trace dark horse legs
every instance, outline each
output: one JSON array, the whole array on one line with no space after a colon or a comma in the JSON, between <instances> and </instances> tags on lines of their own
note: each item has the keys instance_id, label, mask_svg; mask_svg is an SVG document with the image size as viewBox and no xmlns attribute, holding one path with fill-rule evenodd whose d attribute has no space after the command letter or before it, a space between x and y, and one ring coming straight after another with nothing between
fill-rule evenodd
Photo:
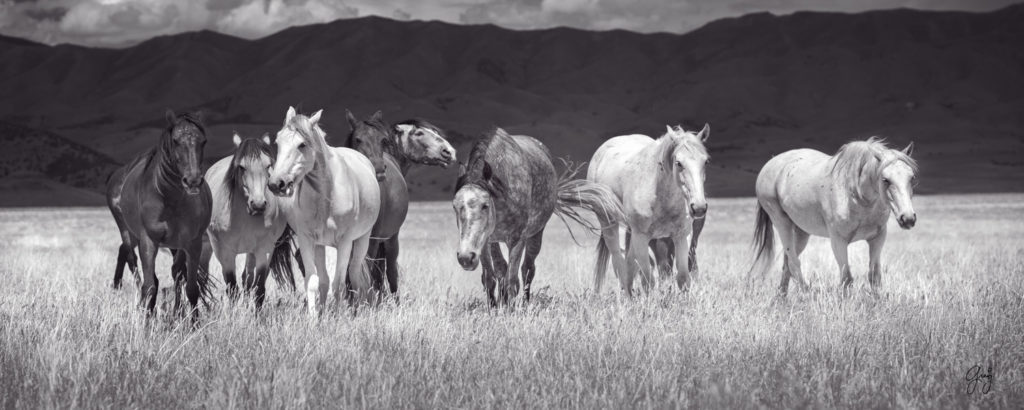
<instances>
[{"instance_id":1,"label":"dark horse legs","mask_svg":"<svg viewBox=\"0 0 1024 410\"><path fill-rule=\"evenodd\" d=\"M152 316L154 312L158 289L158 281L155 270L155 260L158 248L147 236L139 239L139 250L143 274L143 282L140 291L140 306L147 310L148 315Z\"/></svg>"},{"instance_id":2,"label":"dark horse legs","mask_svg":"<svg viewBox=\"0 0 1024 410\"><path fill-rule=\"evenodd\" d=\"M397 234L382 243L382 252L385 259L386 269L386 274L391 294L397 304L399 302L398 275L398 265L397 261L399 253L399 242Z\"/></svg>"},{"instance_id":3,"label":"dark horse legs","mask_svg":"<svg viewBox=\"0 0 1024 410\"><path fill-rule=\"evenodd\" d=\"M525 253L522 269L524 295L527 302L531 300L531 285L535 275L535 260L540 251L542 245L543 229L534 235L526 240Z\"/></svg>"},{"instance_id":4,"label":"dark horse legs","mask_svg":"<svg viewBox=\"0 0 1024 410\"><path fill-rule=\"evenodd\" d=\"M482 282L484 290L487 295L491 306L496 308L497 302L495 290L497 283L496 276L507 272L508 266L502 254L498 243L492 243L485 245L481 257L482 261Z\"/></svg>"},{"instance_id":5,"label":"dark horse legs","mask_svg":"<svg viewBox=\"0 0 1024 410\"><path fill-rule=\"evenodd\" d=\"M650 241L650 247L654 254L658 270L661 278L671 277L675 256L674 250L675 246L672 238L661 238ZM698 265L696 257L696 251L698 240L703 228L706 218L693 220L692 229L692 233L689 250L688 266L692 277L696 279L698 273Z\"/></svg>"}]
</instances>

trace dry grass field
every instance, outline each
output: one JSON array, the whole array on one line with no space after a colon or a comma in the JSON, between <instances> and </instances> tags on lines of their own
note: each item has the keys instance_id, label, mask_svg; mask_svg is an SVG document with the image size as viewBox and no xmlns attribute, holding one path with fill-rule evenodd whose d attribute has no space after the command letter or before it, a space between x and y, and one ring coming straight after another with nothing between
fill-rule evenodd
<instances>
[{"instance_id":1,"label":"dry grass field","mask_svg":"<svg viewBox=\"0 0 1024 410\"><path fill-rule=\"evenodd\" d=\"M422 408L624 408L639 407L920 408L1019 407L1024 398L1024 195L1002 195L917 197L918 227L901 232L892 221L884 254L883 294L878 299L866 293L866 247L862 242L851 247L856 292L844 299L836 290L839 278L826 240L813 239L802 260L813 290L792 292L785 301L774 299L777 272L747 290L743 278L747 267L754 201L748 198L712 200L699 255L702 273L694 289L686 295L661 285L653 294L630 301L616 295L617 281L611 277L602 295L592 289L593 237L583 236L583 247L576 246L556 218L549 227L538 263L534 302L511 311L488 309L477 272L463 272L455 260L456 230L448 203L415 204L403 232L402 305L329 313L317 322L307 317L299 295L272 286L264 315L254 317L251 302L227 303L220 288L196 331L162 314L148 323L136 308L138 293L131 278L121 290L110 289L117 237L112 219L104 208L0 210L0 408L134 407L181 408L411 407ZM971 385L965 377L976 364L994 377ZM168 255L159 258L161 287L170 287Z\"/></svg>"}]
</instances>

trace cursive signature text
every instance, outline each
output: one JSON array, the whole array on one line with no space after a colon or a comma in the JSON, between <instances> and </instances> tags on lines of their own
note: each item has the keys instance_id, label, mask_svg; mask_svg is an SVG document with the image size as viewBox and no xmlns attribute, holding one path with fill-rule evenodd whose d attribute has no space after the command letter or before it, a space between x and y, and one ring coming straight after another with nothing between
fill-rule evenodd
<instances>
[{"instance_id":1,"label":"cursive signature text","mask_svg":"<svg viewBox=\"0 0 1024 410\"><path fill-rule=\"evenodd\" d=\"M978 365L972 367L968 370L966 375L967 387L967 394L972 394L976 391L979 391L983 394L988 394L991 390L994 378L991 363L983 374L982 370L982 366Z\"/></svg>"}]
</instances>

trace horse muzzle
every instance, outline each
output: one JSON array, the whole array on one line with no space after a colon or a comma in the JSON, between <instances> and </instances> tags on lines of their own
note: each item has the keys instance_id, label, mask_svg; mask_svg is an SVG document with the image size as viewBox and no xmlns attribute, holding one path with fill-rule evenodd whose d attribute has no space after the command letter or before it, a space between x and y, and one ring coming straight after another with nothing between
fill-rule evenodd
<instances>
[{"instance_id":1,"label":"horse muzzle","mask_svg":"<svg viewBox=\"0 0 1024 410\"><path fill-rule=\"evenodd\" d=\"M275 183L268 183L268 189L275 195L281 197L291 197L294 193L294 181L285 183L287 182L282 180Z\"/></svg>"},{"instance_id":2,"label":"horse muzzle","mask_svg":"<svg viewBox=\"0 0 1024 410\"><path fill-rule=\"evenodd\" d=\"M248 205L247 209L250 216L256 216L261 215L265 212L267 205L266 201L261 204L254 204L250 202Z\"/></svg>"},{"instance_id":3,"label":"horse muzzle","mask_svg":"<svg viewBox=\"0 0 1024 410\"><path fill-rule=\"evenodd\" d=\"M479 264L479 255L475 252L457 252L457 258L459 263L465 271L470 271L475 270Z\"/></svg>"},{"instance_id":4,"label":"horse muzzle","mask_svg":"<svg viewBox=\"0 0 1024 410\"><path fill-rule=\"evenodd\" d=\"M690 210L691 216L695 219L701 219L705 217L707 212L708 206L706 202L705 203L695 204L690 204Z\"/></svg>"},{"instance_id":5,"label":"horse muzzle","mask_svg":"<svg viewBox=\"0 0 1024 410\"><path fill-rule=\"evenodd\" d=\"M204 179L200 176L196 177L182 177L182 185L185 192L189 195L197 195L200 193L203 180Z\"/></svg>"},{"instance_id":6,"label":"horse muzzle","mask_svg":"<svg viewBox=\"0 0 1024 410\"><path fill-rule=\"evenodd\" d=\"M916 213L910 213L912 214L901 215L897 217L897 221L899 225L903 229L908 230L914 227L916 223Z\"/></svg>"}]
</instances>

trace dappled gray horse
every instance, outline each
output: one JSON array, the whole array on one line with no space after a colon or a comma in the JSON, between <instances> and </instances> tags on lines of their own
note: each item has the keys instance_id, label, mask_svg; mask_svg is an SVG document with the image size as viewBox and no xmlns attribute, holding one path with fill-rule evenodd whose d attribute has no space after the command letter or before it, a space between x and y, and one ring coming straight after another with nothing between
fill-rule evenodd
<instances>
[{"instance_id":1,"label":"dappled gray horse","mask_svg":"<svg viewBox=\"0 0 1024 410\"><path fill-rule=\"evenodd\" d=\"M453 204L460 235L457 259L464 270L473 270L483 261L482 283L491 304L507 303L519 293L519 268L522 261L525 300L529 301L531 284L536 272L535 260L541 248L544 228L553 213L572 219L594 232L599 232L601 228L592 226L574 208L585 208L605 218L622 219L622 208L614 194L603 185L573 178L574 172L566 172L560 178L556 173L549 151L540 141L528 136L511 136L498 127L474 145L467 166L460 172ZM508 262L503 258L499 245L503 241L509 249Z\"/></svg>"}]
</instances>

